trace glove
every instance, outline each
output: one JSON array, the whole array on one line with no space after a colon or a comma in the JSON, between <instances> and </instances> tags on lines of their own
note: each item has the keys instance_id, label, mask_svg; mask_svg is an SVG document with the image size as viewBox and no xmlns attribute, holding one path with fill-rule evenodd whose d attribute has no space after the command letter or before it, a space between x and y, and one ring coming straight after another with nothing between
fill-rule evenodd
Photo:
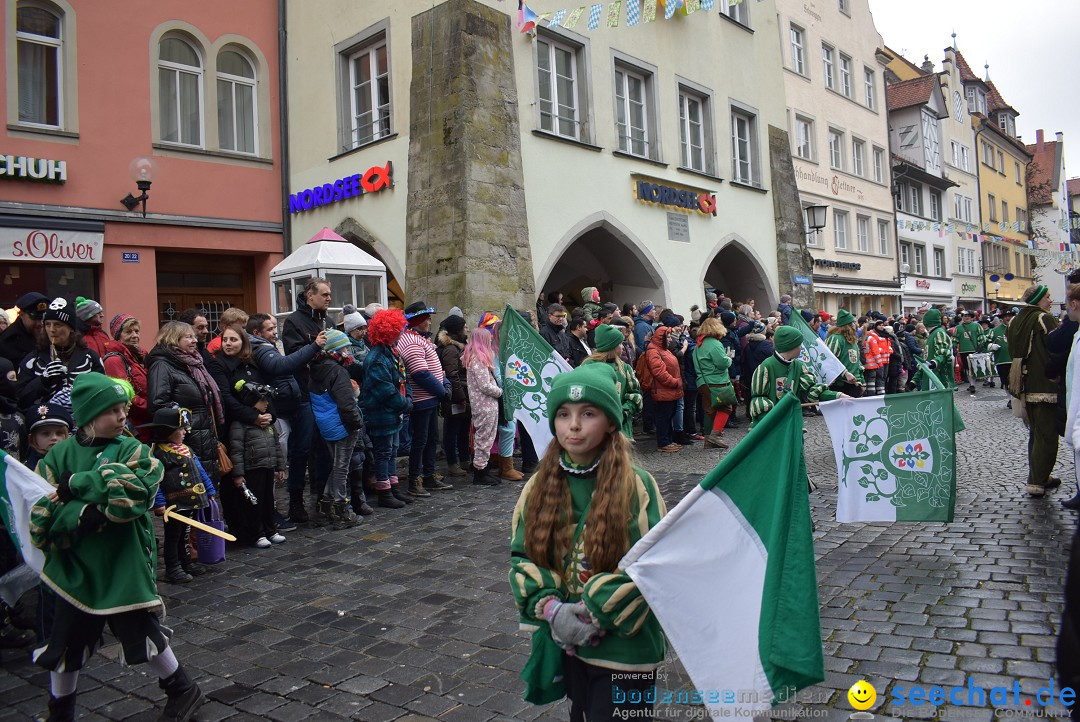
<instances>
[{"instance_id":1,"label":"glove","mask_svg":"<svg viewBox=\"0 0 1080 722\"><path fill-rule=\"evenodd\" d=\"M583 602L578 602L574 604L563 603L551 598L544 606L543 616L548 621L553 639L565 649L571 648L587 644L600 630L590 622L583 622L579 615L588 618L589 614Z\"/></svg>"},{"instance_id":2,"label":"glove","mask_svg":"<svg viewBox=\"0 0 1080 722\"><path fill-rule=\"evenodd\" d=\"M108 518L98 509L96 505L88 504L84 509L80 517L75 533L76 538L81 538L91 533L98 532L108 522Z\"/></svg>"},{"instance_id":3,"label":"glove","mask_svg":"<svg viewBox=\"0 0 1080 722\"><path fill-rule=\"evenodd\" d=\"M445 391L444 398L450 395L452 391L452 383L449 378L444 378L443 385Z\"/></svg>"},{"instance_id":4,"label":"glove","mask_svg":"<svg viewBox=\"0 0 1080 722\"><path fill-rule=\"evenodd\" d=\"M726 353L729 359L734 359L735 357L735 350L733 349L728 349Z\"/></svg>"},{"instance_id":5,"label":"glove","mask_svg":"<svg viewBox=\"0 0 1080 722\"><path fill-rule=\"evenodd\" d=\"M59 500L63 503L70 501L73 497L70 487L70 481L72 474L69 470L61 476L58 482L57 493Z\"/></svg>"},{"instance_id":6,"label":"glove","mask_svg":"<svg viewBox=\"0 0 1080 722\"><path fill-rule=\"evenodd\" d=\"M990 343L987 347L989 351L994 352L998 351L1000 349L1000 345L995 343Z\"/></svg>"},{"instance_id":7,"label":"glove","mask_svg":"<svg viewBox=\"0 0 1080 722\"><path fill-rule=\"evenodd\" d=\"M63 362L58 360L54 360L47 365L43 371L41 377L44 384L47 388L53 389L62 386L67 376L67 369Z\"/></svg>"}]
</instances>

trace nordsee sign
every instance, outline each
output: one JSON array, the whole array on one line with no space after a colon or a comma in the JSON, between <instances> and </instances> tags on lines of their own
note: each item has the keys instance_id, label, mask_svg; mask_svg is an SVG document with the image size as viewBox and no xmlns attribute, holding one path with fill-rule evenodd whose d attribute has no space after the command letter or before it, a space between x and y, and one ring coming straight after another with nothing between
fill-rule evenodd
<instances>
[{"instance_id":1,"label":"nordsee sign","mask_svg":"<svg viewBox=\"0 0 1080 722\"><path fill-rule=\"evenodd\" d=\"M289 214L298 213L338 202L353 197L360 197L367 193L374 193L393 186L392 174L393 170L392 162L388 161L384 167L374 166L362 174L356 174L298 192L289 196Z\"/></svg>"},{"instance_id":2,"label":"nordsee sign","mask_svg":"<svg viewBox=\"0 0 1080 722\"><path fill-rule=\"evenodd\" d=\"M635 184L635 197L642 202L683 209L691 212L696 211L704 215L717 216L717 202L715 194L706 191L702 191L676 188L662 183L655 183L648 180L638 180Z\"/></svg>"}]
</instances>

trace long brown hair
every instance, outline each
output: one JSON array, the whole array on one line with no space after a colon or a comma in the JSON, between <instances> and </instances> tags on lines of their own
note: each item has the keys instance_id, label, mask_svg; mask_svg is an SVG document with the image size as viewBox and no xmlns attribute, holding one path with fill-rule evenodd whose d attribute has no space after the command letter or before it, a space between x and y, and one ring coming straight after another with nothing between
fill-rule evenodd
<instances>
[{"instance_id":1,"label":"long brown hair","mask_svg":"<svg viewBox=\"0 0 1080 722\"><path fill-rule=\"evenodd\" d=\"M596 484L584 529L584 553L593 572L613 572L629 548L628 524L630 520L635 474L632 467L629 442L616 425L600 448L600 461L596 471ZM569 553L574 529L571 514L571 498L565 473L560 466L561 447L557 442L551 444L540 463L526 504L525 533L526 554L538 565L561 573L564 557Z\"/></svg>"},{"instance_id":2,"label":"long brown hair","mask_svg":"<svg viewBox=\"0 0 1080 722\"><path fill-rule=\"evenodd\" d=\"M853 324L849 323L842 326L832 326L828 331L828 335L841 335L850 345L858 345L858 338Z\"/></svg>"}]
</instances>

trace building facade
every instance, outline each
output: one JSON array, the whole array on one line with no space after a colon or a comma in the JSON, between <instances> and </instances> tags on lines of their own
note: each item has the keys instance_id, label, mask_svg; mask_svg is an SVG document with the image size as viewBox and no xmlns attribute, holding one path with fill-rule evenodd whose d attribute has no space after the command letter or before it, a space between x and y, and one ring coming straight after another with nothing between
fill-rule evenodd
<instances>
[{"instance_id":1,"label":"building facade","mask_svg":"<svg viewBox=\"0 0 1080 722\"><path fill-rule=\"evenodd\" d=\"M1035 143L1026 145L1026 149L1033 159L1028 168L1028 197L1031 227L1030 231L1036 247L1060 250L1061 244L1070 243L1069 197L1067 186L1067 176L1064 161L1064 144L1063 133L1057 132L1055 140L1045 140L1043 129L1037 129Z\"/></svg>"},{"instance_id":2,"label":"building facade","mask_svg":"<svg viewBox=\"0 0 1080 722\"><path fill-rule=\"evenodd\" d=\"M890 58L885 52L866 0L829 0L811 5L798 0L778 0L789 130L801 205L828 206L827 224L820 232L808 234L807 245L814 262L814 290L818 308L835 314L840 307L858 314L874 309L890 313L900 311L900 289L890 175L889 136L884 82L885 66Z\"/></svg>"},{"instance_id":3,"label":"building facade","mask_svg":"<svg viewBox=\"0 0 1080 722\"><path fill-rule=\"evenodd\" d=\"M101 301L107 317L123 311L140 317L144 341L152 340L159 323L194 305L206 308L212 320L229 304L260 311L270 305L268 270L283 257L278 121L277 12L265 2L243 0L211 8L171 1L154 3L134 13L120 0L4 0L3 27L6 51L2 59L7 118L0 161L0 304L9 308L20 294L37 289L49 295L84 295ZM138 197L148 187L146 204L122 205L125 193Z\"/></svg>"},{"instance_id":4,"label":"building facade","mask_svg":"<svg viewBox=\"0 0 1080 722\"><path fill-rule=\"evenodd\" d=\"M402 304L423 298L443 312L455 304L473 314L509 303L532 308L537 292L562 291L576 304L582 287L598 286L602 300L633 304L648 299L688 315L691 304L703 304L706 285L771 308L793 279L778 278L778 240L769 128L783 132L785 118L774 3L717 4L719 9L631 22L625 11L591 22L587 12L543 20L531 34L518 31L515 6L493 0L406 1L387 5L330 0L316 4L288 2L290 111L295 118L308 108L328 108L329 113L307 113L290 131L290 220L296 244L326 225L382 260L388 268L392 301Z\"/></svg>"},{"instance_id":5,"label":"building facade","mask_svg":"<svg viewBox=\"0 0 1080 722\"><path fill-rule=\"evenodd\" d=\"M952 308L956 300L950 266L953 250L951 234L947 232L946 201L950 190L957 185L946 176L942 147L942 120L950 114L939 77L932 73L888 84L887 91L891 132L890 143L893 174L892 178L897 212L897 233L901 278L904 283L902 304L904 312L941 304Z\"/></svg>"},{"instance_id":6,"label":"building facade","mask_svg":"<svg viewBox=\"0 0 1080 722\"><path fill-rule=\"evenodd\" d=\"M1027 168L1032 158L1017 136L1015 120L1019 113L1006 103L988 75L980 80L958 50L955 55L972 121L980 195L979 201L982 224L980 233L986 305L1014 305L1020 303L1023 291L1034 282L1035 265L1032 256L1024 252L1030 242L1027 191Z\"/></svg>"}]
</instances>

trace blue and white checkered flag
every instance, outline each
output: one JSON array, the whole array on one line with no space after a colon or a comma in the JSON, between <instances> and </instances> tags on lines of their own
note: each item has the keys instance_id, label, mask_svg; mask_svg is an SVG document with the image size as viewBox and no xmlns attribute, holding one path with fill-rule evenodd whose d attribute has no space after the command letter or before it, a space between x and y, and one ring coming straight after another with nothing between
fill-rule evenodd
<instances>
[{"instance_id":1,"label":"blue and white checkered flag","mask_svg":"<svg viewBox=\"0 0 1080 722\"><path fill-rule=\"evenodd\" d=\"M594 30L598 29L600 23L603 6L602 4L593 4L590 8L587 28L590 30Z\"/></svg>"},{"instance_id":2,"label":"blue and white checkered flag","mask_svg":"<svg viewBox=\"0 0 1080 722\"><path fill-rule=\"evenodd\" d=\"M709 10L713 9L715 0L701 0L700 5L701 10Z\"/></svg>"},{"instance_id":3,"label":"blue and white checkered flag","mask_svg":"<svg viewBox=\"0 0 1080 722\"><path fill-rule=\"evenodd\" d=\"M557 28L561 25L563 20L566 15L567 11L564 9L555 12L554 15L549 23L549 28Z\"/></svg>"},{"instance_id":4,"label":"blue and white checkered flag","mask_svg":"<svg viewBox=\"0 0 1080 722\"><path fill-rule=\"evenodd\" d=\"M665 15L664 13L665 20L670 20L678 9L683 6L683 0L668 0L665 4Z\"/></svg>"},{"instance_id":5,"label":"blue and white checkered flag","mask_svg":"<svg viewBox=\"0 0 1080 722\"><path fill-rule=\"evenodd\" d=\"M627 0L627 25L632 27L639 23L641 19L641 9L640 0Z\"/></svg>"}]
</instances>

